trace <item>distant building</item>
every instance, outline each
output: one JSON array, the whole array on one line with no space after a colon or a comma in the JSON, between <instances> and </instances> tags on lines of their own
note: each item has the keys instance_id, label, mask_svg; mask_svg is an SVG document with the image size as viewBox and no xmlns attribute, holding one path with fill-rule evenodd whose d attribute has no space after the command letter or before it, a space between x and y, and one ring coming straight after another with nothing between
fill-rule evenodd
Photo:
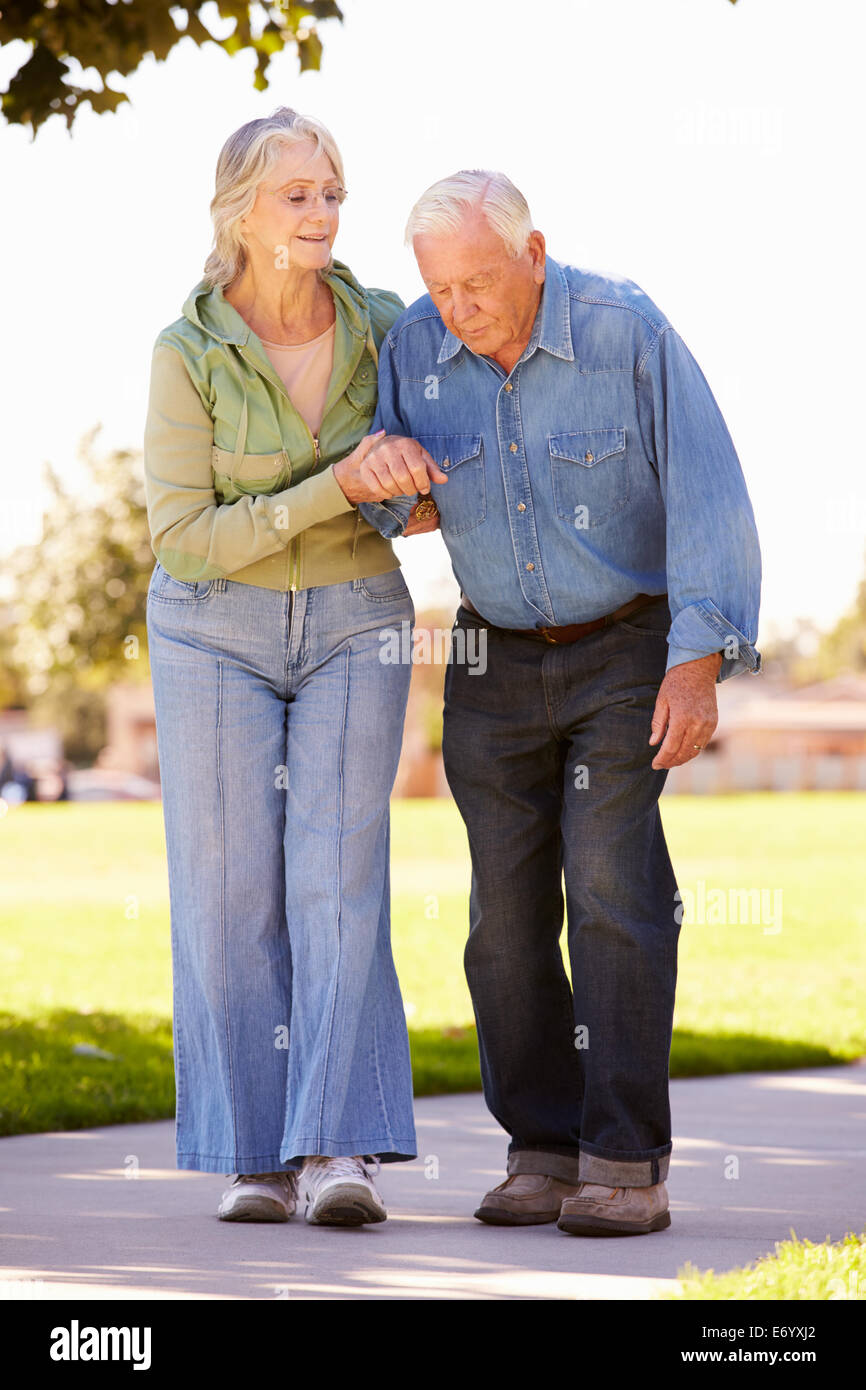
<instances>
[{"instance_id":1,"label":"distant building","mask_svg":"<svg viewBox=\"0 0 866 1390\"><path fill-rule=\"evenodd\" d=\"M106 693L106 745L99 754L98 763L101 768L133 773L141 777L159 781L159 773L154 701L151 682L117 682Z\"/></svg>"},{"instance_id":2,"label":"distant building","mask_svg":"<svg viewBox=\"0 0 866 1390\"><path fill-rule=\"evenodd\" d=\"M668 773L665 794L733 792L737 791L866 790L866 677L850 674L794 691L767 676L743 676L719 686L719 724L711 743L698 757ZM441 730L441 665L414 665L401 754L394 791L396 797L449 796L437 735ZM97 760L97 768L108 774L130 774L158 784L159 770L152 687L147 683L118 683L106 694L107 742ZM15 762L24 763L62 757L61 739L55 729L31 728L25 710L0 711L0 734Z\"/></svg>"},{"instance_id":3,"label":"distant building","mask_svg":"<svg viewBox=\"0 0 866 1390\"><path fill-rule=\"evenodd\" d=\"M21 708L7 708L0 711L0 745L5 747L16 766L26 766L31 763L62 759L63 752L61 734L52 726L33 726L28 710Z\"/></svg>"},{"instance_id":4,"label":"distant building","mask_svg":"<svg viewBox=\"0 0 866 1390\"><path fill-rule=\"evenodd\" d=\"M765 677L740 677L719 687L719 724L711 743L697 758L669 772L665 791L672 793L759 790L866 790L866 677L847 673L821 683L795 690L764 682Z\"/></svg>"}]
</instances>

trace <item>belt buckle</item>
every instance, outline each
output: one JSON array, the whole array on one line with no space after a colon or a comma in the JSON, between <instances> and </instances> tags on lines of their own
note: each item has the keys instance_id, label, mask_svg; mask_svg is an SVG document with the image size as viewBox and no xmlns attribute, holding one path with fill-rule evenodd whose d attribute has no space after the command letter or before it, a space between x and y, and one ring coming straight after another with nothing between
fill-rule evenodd
<instances>
[{"instance_id":1,"label":"belt buckle","mask_svg":"<svg viewBox=\"0 0 866 1390\"><path fill-rule=\"evenodd\" d=\"M551 629L543 626L540 630L546 641L551 644L558 645L560 641L551 635Z\"/></svg>"}]
</instances>

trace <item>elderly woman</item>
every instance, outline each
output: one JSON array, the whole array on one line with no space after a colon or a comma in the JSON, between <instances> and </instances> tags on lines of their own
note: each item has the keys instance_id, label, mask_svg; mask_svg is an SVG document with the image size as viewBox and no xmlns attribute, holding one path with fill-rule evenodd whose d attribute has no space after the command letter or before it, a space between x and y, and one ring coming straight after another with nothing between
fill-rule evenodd
<instances>
[{"instance_id":1,"label":"elderly woman","mask_svg":"<svg viewBox=\"0 0 866 1390\"><path fill-rule=\"evenodd\" d=\"M411 667L381 662L381 631L414 621L413 605L391 544L363 519L357 505L428 489L445 476L413 440L367 434L376 405L378 344L404 306L395 293L365 289L331 253L345 192L342 162L332 137L318 122L282 108L235 131L219 154L213 203L214 247L179 319L159 333L154 347L145 442L146 498L155 564L148 594L147 615L170 884L178 1168L235 1175L218 1208L222 1220L286 1220L303 1196L307 1221L337 1225L381 1221L387 1216L367 1165L416 1157L408 1036L389 939L389 798L396 772Z\"/></svg>"}]
</instances>

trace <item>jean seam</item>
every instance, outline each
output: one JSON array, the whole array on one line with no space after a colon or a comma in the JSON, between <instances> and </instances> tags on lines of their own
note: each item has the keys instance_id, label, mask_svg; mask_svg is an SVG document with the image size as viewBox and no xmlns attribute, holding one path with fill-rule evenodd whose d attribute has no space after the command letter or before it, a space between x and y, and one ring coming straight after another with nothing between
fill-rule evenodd
<instances>
[{"instance_id":1,"label":"jean seam","mask_svg":"<svg viewBox=\"0 0 866 1390\"><path fill-rule=\"evenodd\" d=\"M215 1161L228 1160L230 1156L226 1155L206 1153L198 1150L178 1150L177 1156L181 1158L188 1157L209 1159ZM271 1160L274 1156L273 1152L264 1154L232 1155L232 1161L246 1162L251 1160L258 1161L265 1159Z\"/></svg>"},{"instance_id":2,"label":"jean seam","mask_svg":"<svg viewBox=\"0 0 866 1390\"><path fill-rule=\"evenodd\" d=\"M220 823L219 832L220 872L220 943L226 1055L234 1144L237 1149L238 1131L238 1122L232 1059L232 1042L228 990L228 980L226 956L226 922L227 864L226 845L225 800L222 771L221 748L223 685L223 660L217 660L216 756L215 761L217 782L219 790L219 809Z\"/></svg>"},{"instance_id":3,"label":"jean seam","mask_svg":"<svg viewBox=\"0 0 866 1390\"><path fill-rule=\"evenodd\" d=\"M180 999L179 980L180 974L177 957L178 953L176 938L176 928L171 931L173 942L172 952L173 962L173 980L179 983L173 986L174 1001L173 1008L173 1035L175 1059L175 1136L176 1145L183 1119L186 1098L185 1087L181 1087L181 1079L184 1075Z\"/></svg>"},{"instance_id":4,"label":"jean seam","mask_svg":"<svg viewBox=\"0 0 866 1390\"><path fill-rule=\"evenodd\" d=\"M380 1103L382 1123L384 1130L388 1137L389 1142L394 1143L387 1111L387 1105L383 1087L379 1062L378 1031L378 1015L374 1012L373 1029L373 1054L372 1061Z\"/></svg>"},{"instance_id":5,"label":"jean seam","mask_svg":"<svg viewBox=\"0 0 866 1390\"><path fill-rule=\"evenodd\" d=\"M373 1063L379 1095L383 1125L390 1142L393 1143L392 1129L387 1110L387 1102L382 1081L379 1059L378 1030L378 1010L374 1013L373 1028ZM386 823L386 829L384 850L386 870L386 887L390 897L389 865L390 843L390 830L389 823L390 811L387 806L385 811Z\"/></svg>"},{"instance_id":6,"label":"jean seam","mask_svg":"<svg viewBox=\"0 0 866 1390\"><path fill-rule=\"evenodd\" d=\"M336 919L337 941L337 951L334 969L334 985L322 1073L322 1085L319 1108L318 1133L320 1142L323 1121L331 1047L339 986L342 942L341 938L342 870L342 828L344 803L344 757L349 687L349 666L351 654L351 643L345 649L345 678L343 708L340 732L340 745L338 771L338 810L336 830L336 891L337 913Z\"/></svg>"}]
</instances>

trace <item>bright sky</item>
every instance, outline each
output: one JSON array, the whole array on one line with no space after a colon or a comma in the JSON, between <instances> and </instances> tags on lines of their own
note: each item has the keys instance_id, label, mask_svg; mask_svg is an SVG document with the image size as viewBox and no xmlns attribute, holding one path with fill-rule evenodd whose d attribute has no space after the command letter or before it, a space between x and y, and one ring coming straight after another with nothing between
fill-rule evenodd
<instances>
[{"instance_id":1,"label":"bright sky","mask_svg":"<svg viewBox=\"0 0 866 1390\"><path fill-rule=\"evenodd\" d=\"M737 446L757 515L765 568L761 637L801 614L828 626L851 603L863 571L866 487L855 409L861 388L863 281L849 272L862 258L862 20L844 0L568 0L465 0L457 6L409 4L404 0L342 0L346 21L320 26L325 48L322 73L300 75L291 51L272 61L267 92L252 88L253 58L183 41L164 64L148 59L122 86L132 100L114 116L78 115L70 138L62 121L53 118L32 143L25 130L0 126L0 165L7 207L0 232L4 268L2 511L0 549L38 537L43 459L78 481L77 441L101 421L100 447L141 447L152 343L198 281L212 239L208 209L218 149L237 126L287 103L326 122L342 148L349 191L335 252L365 284L395 288L408 303L424 291L402 233L411 202L429 183L461 167L499 167L523 189L552 256L629 276L655 300L690 346L716 395ZM439 535L397 543L417 605L431 598L451 570ZM14 43L0 53L0 85L4 87L26 49ZM204 16L211 30L229 31L210 6Z\"/></svg>"}]
</instances>

